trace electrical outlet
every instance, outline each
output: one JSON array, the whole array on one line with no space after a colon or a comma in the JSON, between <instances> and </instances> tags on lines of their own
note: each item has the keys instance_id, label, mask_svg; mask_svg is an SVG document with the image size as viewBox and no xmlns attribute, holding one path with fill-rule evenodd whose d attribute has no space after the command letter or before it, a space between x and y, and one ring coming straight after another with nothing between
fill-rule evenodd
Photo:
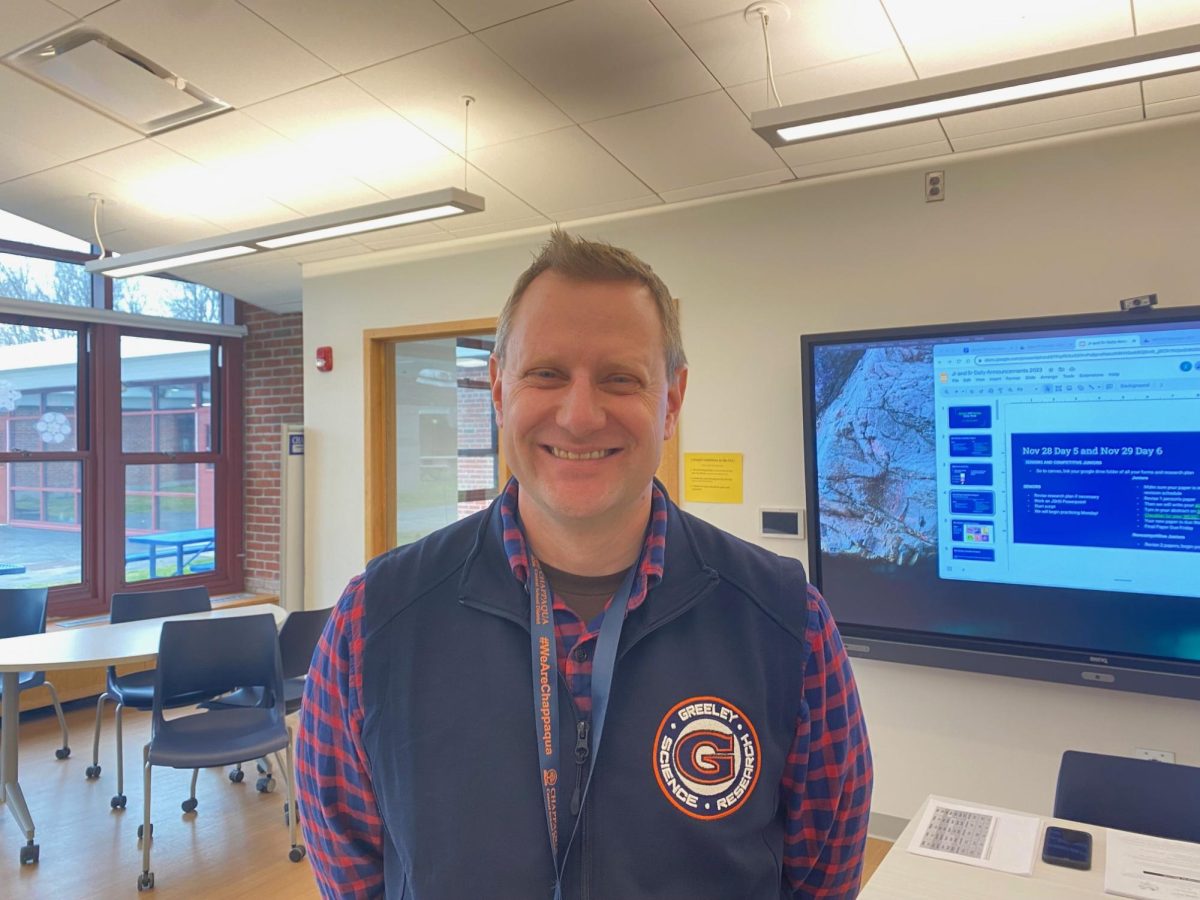
<instances>
[{"instance_id":1,"label":"electrical outlet","mask_svg":"<svg viewBox=\"0 0 1200 900\"><path fill-rule=\"evenodd\" d=\"M1158 762L1175 763L1175 753L1172 751L1141 748L1135 748L1134 754L1135 758L1145 759Z\"/></svg>"},{"instance_id":2,"label":"electrical outlet","mask_svg":"<svg viewBox=\"0 0 1200 900\"><path fill-rule=\"evenodd\" d=\"M945 175L944 171L933 171L925 173L925 198L926 202L934 202L943 200L945 196Z\"/></svg>"}]
</instances>

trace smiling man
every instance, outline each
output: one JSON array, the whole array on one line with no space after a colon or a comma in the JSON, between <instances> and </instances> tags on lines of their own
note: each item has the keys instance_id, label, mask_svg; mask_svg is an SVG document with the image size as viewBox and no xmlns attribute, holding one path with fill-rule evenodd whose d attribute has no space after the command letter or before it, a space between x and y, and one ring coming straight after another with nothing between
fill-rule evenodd
<instances>
[{"instance_id":1,"label":"smiling man","mask_svg":"<svg viewBox=\"0 0 1200 900\"><path fill-rule=\"evenodd\" d=\"M871 758L850 665L827 607L797 562L745 543L679 510L654 478L664 443L676 430L688 374L674 302L653 269L627 251L555 232L532 266L519 278L501 317L489 375L504 454L514 477L491 508L373 561L342 595L314 659L302 711L298 773L302 821L317 881L325 897L382 897L421 900L576 898L852 898L858 891L871 787Z\"/></svg>"}]
</instances>

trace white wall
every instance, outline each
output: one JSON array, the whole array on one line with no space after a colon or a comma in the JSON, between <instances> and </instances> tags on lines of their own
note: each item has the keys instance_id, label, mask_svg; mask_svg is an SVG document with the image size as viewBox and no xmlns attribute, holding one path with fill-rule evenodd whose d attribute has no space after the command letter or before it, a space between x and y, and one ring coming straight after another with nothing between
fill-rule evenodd
<instances>
[{"instance_id":1,"label":"white wall","mask_svg":"<svg viewBox=\"0 0 1200 900\"><path fill-rule=\"evenodd\" d=\"M1200 303L1200 177L1200 118L837 179L680 209L589 224L574 230L630 247L653 264L682 303L685 342L692 366L682 421L683 452L742 452L745 456L745 504L738 506L691 504L690 510L740 535L804 559L807 549L798 542L756 539L755 513L761 505L804 505L798 348L800 333L934 322L1112 310L1120 298L1155 291L1164 306ZM1047 813L1060 754L1066 747L1127 754L1136 746L1174 750L1181 762L1200 763L1200 707L1197 703L858 660L856 666L877 766L876 812L907 818L930 791ZM305 270L305 354L321 343L334 345L337 368L327 376L306 367L308 605L328 605L363 562L362 329L495 314L541 237L526 237L353 263L320 263ZM923 203L923 169L946 168L947 200Z\"/></svg>"}]
</instances>

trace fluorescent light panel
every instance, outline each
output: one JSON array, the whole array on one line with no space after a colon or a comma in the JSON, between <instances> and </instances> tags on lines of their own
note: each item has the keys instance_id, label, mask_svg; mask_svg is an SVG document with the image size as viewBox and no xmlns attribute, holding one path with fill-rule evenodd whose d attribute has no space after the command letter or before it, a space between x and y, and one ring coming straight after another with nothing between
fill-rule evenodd
<instances>
[{"instance_id":1,"label":"fluorescent light panel","mask_svg":"<svg viewBox=\"0 0 1200 900\"><path fill-rule=\"evenodd\" d=\"M952 115L1200 69L1200 26L1191 26L906 83L754 113L751 127L773 146L786 146L810 140Z\"/></svg>"},{"instance_id":2,"label":"fluorescent light panel","mask_svg":"<svg viewBox=\"0 0 1200 900\"><path fill-rule=\"evenodd\" d=\"M110 277L117 278L133 276L161 270L249 254L258 252L256 247L239 245L177 256L158 261L138 264L118 266L102 273ZM114 260L126 260L125 256L113 257Z\"/></svg>"},{"instance_id":3,"label":"fluorescent light panel","mask_svg":"<svg viewBox=\"0 0 1200 900\"><path fill-rule=\"evenodd\" d=\"M223 235L182 244L133 252L122 256L93 260L85 264L87 271L115 278L179 268L193 264L318 241L441 218L483 211L486 203L482 197L454 188L446 189L336 212Z\"/></svg>"}]
</instances>

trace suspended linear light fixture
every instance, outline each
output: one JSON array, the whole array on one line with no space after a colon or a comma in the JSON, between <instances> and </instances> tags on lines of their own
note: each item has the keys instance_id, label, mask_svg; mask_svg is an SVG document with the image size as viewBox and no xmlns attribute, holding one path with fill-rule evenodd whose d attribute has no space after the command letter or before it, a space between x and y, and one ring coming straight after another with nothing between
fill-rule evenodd
<instances>
[{"instance_id":1,"label":"suspended linear light fixture","mask_svg":"<svg viewBox=\"0 0 1200 900\"><path fill-rule=\"evenodd\" d=\"M811 140L1013 104L1200 69L1200 26L1187 26L949 74L756 112L752 116L752 129L774 147L783 147Z\"/></svg>"},{"instance_id":2,"label":"suspended linear light fixture","mask_svg":"<svg viewBox=\"0 0 1200 900\"><path fill-rule=\"evenodd\" d=\"M358 207L347 210L299 219L174 245L153 248L90 261L85 264L86 271L119 278L178 268L189 265L415 223L483 211L486 203L482 197L456 188L445 189Z\"/></svg>"}]
</instances>

